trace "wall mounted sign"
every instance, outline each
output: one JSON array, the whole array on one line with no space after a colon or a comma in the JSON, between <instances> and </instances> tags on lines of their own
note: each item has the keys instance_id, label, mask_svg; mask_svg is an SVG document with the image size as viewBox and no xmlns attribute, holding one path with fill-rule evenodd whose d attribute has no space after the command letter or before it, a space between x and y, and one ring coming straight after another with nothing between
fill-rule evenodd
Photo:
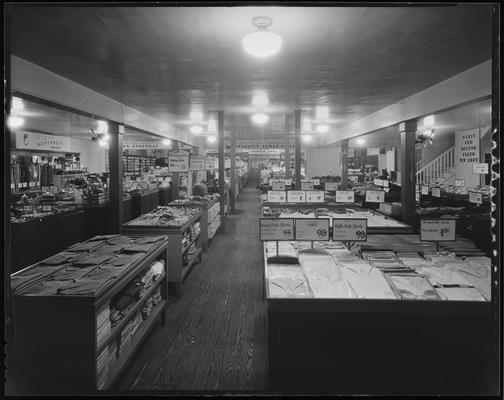
<instances>
[{"instance_id":1,"label":"wall mounted sign","mask_svg":"<svg viewBox=\"0 0 504 400\"><path fill-rule=\"evenodd\" d=\"M260 218L260 241L289 241L294 240L294 219L278 218Z\"/></svg>"},{"instance_id":2,"label":"wall mounted sign","mask_svg":"<svg viewBox=\"0 0 504 400\"><path fill-rule=\"evenodd\" d=\"M352 147L348 147L348 157L350 158L354 158L355 156L355 149Z\"/></svg>"},{"instance_id":3,"label":"wall mounted sign","mask_svg":"<svg viewBox=\"0 0 504 400\"><path fill-rule=\"evenodd\" d=\"M469 201L470 203L481 204L483 203L483 200L482 193L474 192L470 191L469 194Z\"/></svg>"},{"instance_id":4,"label":"wall mounted sign","mask_svg":"<svg viewBox=\"0 0 504 400\"><path fill-rule=\"evenodd\" d=\"M422 184L421 190L421 194L424 195L428 195L429 193L429 186L423 185Z\"/></svg>"},{"instance_id":5,"label":"wall mounted sign","mask_svg":"<svg viewBox=\"0 0 504 400\"><path fill-rule=\"evenodd\" d=\"M310 182L301 182L301 190L313 190L314 188L314 184L311 180Z\"/></svg>"},{"instance_id":6,"label":"wall mounted sign","mask_svg":"<svg viewBox=\"0 0 504 400\"><path fill-rule=\"evenodd\" d=\"M20 131L22 132L16 132L16 148L19 149L41 150L50 151L54 151L71 152L71 139L67 137L50 135L38 133Z\"/></svg>"},{"instance_id":7,"label":"wall mounted sign","mask_svg":"<svg viewBox=\"0 0 504 400\"><path fill-rule=\"evenodd\" d=\"M432 187L431 189L431 193L432 197L441 197L441 189L438 187Z\"/></svg>"},{"instance_id":8,"label":"wall mounted sign","mask_svg":"<svg viewBox=\"0 0 504 400\"><path fill-rule=\"evenodd\" d=\"M355 192L353 191L341 191L337 190L335 196L335 201L338 203L347 203L354 202L355 196Z\"/></svg>"},{"instance_id":9,"label":"wall mounted sign","mask_svg":"<svg viewBox=\"0 0 504 400\"><path fill-rule=\"evenodd\" d=\"M325 185L325 190L328 191L336 191L338 188L338 183L334 182L326 182Z\"/></svg>"},{"instance_id":10,"label":"wall mounted sign","mask_svg":"<svg viewBox=\"0 0 504 400\"><path fill-rule=\"evenodd\" d=\"M367 190L366 193L365 201L368 202L381 203L385 201L385 192L383 191L377 191Z\"/></svg>"},{"instance_id":11,"label":"wall mounted sign","mask_svg":"<svg viewBox=\"0 0 504 400\"><path fill-rule=\"evenodd\" d=\"M166 145L161 142L149 141L144 141L142 142L123 142L122 146L124 151L125 150L156 150L167 149L171 149L174 147L171 145Z\"/></svg>"},{"instance_id":12,"label":"wall mounted sign","mask_svg":"<svg viewBox=\"0 0 504 400\"><path fill-rule=\"evenodd\" d=\"M269 190L267 193L267 200L268 202L281 203L285 203L286 201L286 193L285 191L275 190Z\"/></svg>"},{"instance_id":13,"label":"wall mounted sign","mask_svg":"<svg viewBox=\"0 0 504 400\"><path fill-rule=\"evenodd\" d=\"M190 170L193 171L200 171L205 169L205 159L203 158L196 158L192 157L190 160Z\"/></svg>"},{"instance_id":14,"label":"wall mounted sign","mask_svg":"<svg viewBox=\"0 0 504 400\"><path fill-rule=\"evenodd\" d=\"M168 171L171 172L188 172L189 170L189 156L187 155L170 155L168 158Z\"/></svg>"},{"instance_id":15,"label":"wall mounted sign","mask_svg":"<svg viewBox=\"0 0 504 400\"><path fill-rule=\"evenodd\" d=\"M285 191L285 189L286 185L284 181L279 181L275 182L272 182L272 190L275 191Z\"/></svg>"},{"instance_id":16,"label":"wall mounted sign","mask_svg":"<svg viewBox=\"0 0 504 400\"><path fill-rule=\"evenodd\" d=\"M359 219L333 218L333 241L367 241L367 219L363 218Z\"/></svg>"},{"instance_id":17,"label":"wall mounted sign","mask_svg":"<svg viewBox=\"0 0 504 400\"><path fill-rule=\"evenodd\" d=\"M295 240L304 241L329 241L330 237L329 232L330 222L329 218L301 218L299 219L295 219Z\"/></svg>"},{"instance_id":18,"label":"wall mounted sign","mask_svg":"<svg viewBox=\"0 0 504 400\"><path fill-rule=\"evenodd\" d=\"M459 187L464 187L465 185L465 180L463 179L455 179L454 184L454 186Z\"/></svg>"},{"instance_id":19,"label":"wall mounted sign","mask_svg":"<svg viewBox=\"0 0 504 400\"><path fill-rule=\"evenodd\" d=\"M306 191L306 202L321 203L325 202L324 201L324 191Z\"/></svg>"},{"instance_id":20,"label":"wall mounted sign","mask_svg":"<svg viewBox=\"0 0 504 400\"><path fill-rule=\"evenodd\" d=\"M288 191L287 192L287 202L291 202L295 203L304 202L306 201L306 191L290 190Z\"/></svg>"},{"instance_id":21,"label":"wall mounted sign","mask_svg":"<svg viewBox=\"0 0 504 400\"><path fill-rule=\"evenodd\" d=\"M472 168L473 174L488 174L488 164L486 163L474 163L473 165L472 163Z\"/></svg>"},{"instance_id":22,"label":"wall mounted sign","mask_svg":"<svg viewBox=\"0 0 504 400\"><path fill-rule=\"evenodd\" d=\"M420 241L456 241L456 219L422 219L420 226Z\"/></svg>"}]
</instances>

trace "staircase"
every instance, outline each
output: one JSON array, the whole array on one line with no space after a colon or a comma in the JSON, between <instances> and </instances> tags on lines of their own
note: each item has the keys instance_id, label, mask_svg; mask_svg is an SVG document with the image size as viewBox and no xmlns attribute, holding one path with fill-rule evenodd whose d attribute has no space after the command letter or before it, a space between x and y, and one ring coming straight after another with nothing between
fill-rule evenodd
<instances>
[{"instance_id":1,"label":"staircase","mask_svg":"<svg viewBox=\"0 0 504 400\"><path fill-rule=\"evenodd\" d=\"M419 185L428 185L433 183L442 184L454 179L455 173L455 167L454 146L453 146L424 166L419 162L417 163L416 182Z\"/></svg>"}]
</instances>

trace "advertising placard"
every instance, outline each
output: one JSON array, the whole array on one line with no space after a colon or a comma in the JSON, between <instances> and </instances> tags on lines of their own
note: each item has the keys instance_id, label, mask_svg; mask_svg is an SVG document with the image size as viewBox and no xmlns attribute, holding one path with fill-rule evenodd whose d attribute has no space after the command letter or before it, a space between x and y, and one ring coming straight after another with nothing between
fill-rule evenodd
<instances>
[{"instance_id":1,"label":"advertising placard","mask_svg":"<svg viewBox=\"0 0 504 400\"><path fill-rule=\"evenodd\" d=\"M330 222L329 218L300 218L295 220L295 240L306 241L330 241L329 230Z\"/></svg>"},{"instance_id":2,"label":"advertising placard","mask_svg":"<svg viewBox=\"0 0 504 400\"><path fill-rule=\"evenodd\" d=\"M354 202L355 200L355 192L351 190L349 191L343 191L337 190L336 192L335 199L336 203L347 203Z\"/></svg>"},{"instance_id":3,"label":"advertising placard","mask_svg":"<svg viewBox=\"0 0 504 400\"><path fill-rule=\"evenodd\" d=\"M333 218L333 241L367 241L367 219L365 218L354 219L338 218Z\"/></svg>"},{"instance_id":4,"label":"advertising placard","mask_svg":"<svg viewBox=\"0 0 504 400\"><path fill-rule=\"evenodd\" d=\"M420 230L420 241L456 241L456 219L421 219Z\"/></svg>"},{"instance_id":5,"label":"advertising placard","mask_svg":"<svg viewBox=\"0 0 504 400\"><path fill-rule=\"evenodd\" d=\"M278 218L260 218L260 241L289 241L294 240L294 219Z\"/></svg>"},{"instance_id":6,"label":"advertising placard","mask_svg":"<svg viewBox=\"0 0 504 400\"><path fill-rule=\"evenodd\" d=\"M291 202L295 203L304 202L306 201L306 191L290 190L288 191L287 192L287 202Z\"/></svg>"}]
</instances>

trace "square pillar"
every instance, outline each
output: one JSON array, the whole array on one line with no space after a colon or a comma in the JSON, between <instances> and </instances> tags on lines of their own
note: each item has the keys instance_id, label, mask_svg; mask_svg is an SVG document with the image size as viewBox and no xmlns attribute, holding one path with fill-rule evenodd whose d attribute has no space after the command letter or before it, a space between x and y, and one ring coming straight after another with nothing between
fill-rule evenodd
<instances>
[{"instance_id":1,"label":"square pillar","mask_svg":"<svg viewBox=\"0 0 504 400\"><path fill-rule=\"evenodd\" d=\"M400 144L400 154L401 188L402 218L402 222L413 226L415 219L415 198L416 176L415 147L416 140L417 120L409 120L399 124Z\"/></svg>"}]
</instances>

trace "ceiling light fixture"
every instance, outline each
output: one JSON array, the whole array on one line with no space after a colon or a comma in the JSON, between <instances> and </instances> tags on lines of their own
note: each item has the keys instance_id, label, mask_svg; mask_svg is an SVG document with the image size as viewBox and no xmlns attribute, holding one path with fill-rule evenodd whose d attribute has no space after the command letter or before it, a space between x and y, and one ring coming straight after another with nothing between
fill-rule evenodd
<instances>
[{"instance_id":1,"label":"ceiling light fixture","mask_svg":"<svg viewBox=\"0 0 504 400\"><path fill-rule=\"evenodd\" d=\"M269 100L266 94L257 94L253 96L252 103L254 106L261 107L267 106L269 104Z\"/></svg>"},{"instance_id":2,"label":"ceiling light fixture","mask_svg":"<svg viewBox=\"0 0 504 400\"><path fill-rule=\"evenodd\" d=\"M257 113L252 116L252 120L256 123L261 125L266 123L269 119L268 115L267 115L263 113Z\"/></svg>"},{"instance_id":3,"label":"ceiling light fixture","mask_svg":"<svg viewBox=\"0 0 504 400\"><path fill-rule=\"evenodd\" d=\"M329 107L327 106L317 106L316 109L316 119L319 120L328 120L329 118Z\"/></svg>"},{"instance_id":4,"label":"ceiling light fixture","mask_svg":"<svg viewBox=\"0 0 504 400\"><path fill-rule=\"evenodd\" d=\"M163 139L162 142L162 144L166 146L170 146L172 143L171 139Z\"/></svg>"},{"instance_id":5,"label":"ceiling light fixture","mask_svg":"<svg viewBox=\"0 0 504 400\"><path fill-rule=\"evenodd\" d=\"M311 142L312 138L310 135L302 135L303 142L307 143Z\"/></svg>"},{"instance_id":6,"label":"ceiling light fixture","mask_svg":"<svg viewBox=\"0 0 504 400\"><path fill-rule=\"evenodd\" d=\"M25 121L24 118L19 117L10 115L8 118L7 123L9 128L14 129L21 128L19 127L23 126Z\"/></svg>"},{"instance_id":7,"label":"ceiling light fixture","mask_svg":"<svg viewBox=\"0 0 504 400\"><path fill-rule=\"evenodd\" d=\"M194 134L199 134L203 132L203 127L198 125L195 125L190 127L190 132Z\"/></svg>"},{"instance_id":8,"label":"ceiling light fixture","mask_svg":"<svg viewBox=\"0 0 504 400\"><path fill-rule=\"evenodd\" d=\"M24 103L22 99L17 97L12 97L11 111L16 112L23 111L24 109Z\"/></svg>"},{"instance_id":9,"label":"ceiling light fixture","mask_svg":"<svg viewBox=\"0 0 504 400\"><path fill-rule=\"evenodd\" d=\"M252 19L252 24L258 28L257 31L247 35L242 38L242 43L244 50L248 53L257 57L266 57L275 54L280 50L282 43L282 38L278 35L269 31L267 29L273 22L272 18L264 16L260 16Z\"/></svg>"},{"instance_id":10,"label":"ceiling light fixture","mask_svg":"<svg viewBox=\"0 0 504 400\"><path fill-rule=\"evenodd\" d=\"M361 145L365 144L365 139L361 138L358 138L356 141L357 145Z\"/></svg>"},{"instance_id":11,"label":"ceiling light fixture","mask_svg":"<svg viewBox=\"0 0 504 400\"><path fill-rule=\"evenodd\" d=\"M321 124L316 126L316 131L321 134L326 133L330 130L329 126L324 124Z\"/></svg>"},{"instance_id":12,"label":"ceiling light fixture","mask_svg":"<svg viewBox=\"0 0 504 400\"><path fill-rule=\"evenodd\" d=\"M200 111L194 111L190 112L190 119L193 121L202 121L203 119L203 113Z\"/></svg>"},{"instance_id":13,"label":"ceiling light fixture","mask_svg":"<svg viewBox=\"0 0 504 400\"><path fill-rule=\"evenodd\" d=\"M429 115L431 116L426 116L423 120L423 125L426 126L433 126L435 122L435 118L434 115Z\"/></svg>"},{"instance_id":14,"label":"ceiling light fixture","mask_svg":"<svg viewBox=\"0 0 504 400\"><path fill-rule=\"evenodd\" d=\"M217 137L212 135L213 136L208 136L207 139L208 143L216 143L217 139Z\"/></svg>"}]
</instances>

